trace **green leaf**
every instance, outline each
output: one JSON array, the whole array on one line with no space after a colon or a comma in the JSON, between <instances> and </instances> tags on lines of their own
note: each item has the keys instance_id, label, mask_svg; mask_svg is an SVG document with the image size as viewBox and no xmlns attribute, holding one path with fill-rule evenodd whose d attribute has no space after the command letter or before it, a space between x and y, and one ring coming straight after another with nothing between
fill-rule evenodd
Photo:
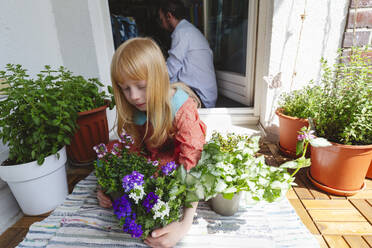
<instances>
[{"instance_id":1,"label":"green leaf","mask_svg":"<svg viewBox=\"0 0 372 248\"><path fill-rule=\"evenodd\" d=\"M284 164L280 165L280 168L284 168L295 169L298 167L298 164L296 160L292 160L294 161L290 161L283 163Z\"/></svg>"},{"instance_id":2,"label":"green leaf","mask_svg":"<svg viewBox=\"0 0 372 248\"><path fill-rule=\"evenodd\" d=\"M296 144L296 155L298 155L302 154L304 146L304 144L305 140L299 140Z\"/></svg>"},{"instance_id":3,"label":"green leaf","mask_svg":"<svg viewBox=\"0 0 372 248\"><path fill-rule=\"evenodd\" d=\"M232 200L233 196L234 198L234 193L223 193L222 195L225 199Z\"/></svg>"},{"instance_id":4,"label":"green leaf","mask_svg":"<svg viewBox=\"0 0 372 248\"><path fill-rule=\"evenodd\" d=\"M184 167L185 166L181 165L177 168L178 173L177 175L179 180L183 183L185 183L186 176L187 172Z\"/></svg>"},{"instance_id":5,"label":"green leaf","mask_svg":"<svg viewBox=\"0 0 372 248\"><path fill-rule=\"evenodd\" d=\"M310 159L307 159L303 157L298 158L296 161L297 161L297 165L298 167L296 168L301 168L308 167L312 164L311 163Z\"/></svg>"},{"instance_id":6,"label":"green leaf","mask_svg":"<svg viewBox=\"0 0 372 248\"><path fill-rule=\"evenodd\" d=\"M194 191L190 191L192 192L187 192L186 197L186 202L195 202L199 201L199 197L197 195Z\"/></svg>"}]
</instances>

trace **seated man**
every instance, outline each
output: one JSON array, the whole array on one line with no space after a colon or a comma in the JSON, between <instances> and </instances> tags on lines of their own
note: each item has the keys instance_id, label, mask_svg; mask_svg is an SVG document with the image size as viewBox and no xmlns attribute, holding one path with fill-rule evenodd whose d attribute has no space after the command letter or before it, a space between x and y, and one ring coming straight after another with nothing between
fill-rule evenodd
<instances>
[{"instance_id":1,"label":"seated man","mask_svg":"<svg viewBox=\"0 0 372 248\"><path fill-rule=\"evenodd\" d=\"M193 89L200 99L203 105L208 108L214 107L217 99L217 85L213 62L213 53L209 46L208 42L200 31L188 21L184 19L184 7L182 1L178 0L167 0L162 2L159 9L159 16L162 28L168 31L172 32L171 37L172 41L170 50L168 52L169 56L167 60L167 65L169 77L171 82L183 82Z\"/></svg>"}]
</instances>

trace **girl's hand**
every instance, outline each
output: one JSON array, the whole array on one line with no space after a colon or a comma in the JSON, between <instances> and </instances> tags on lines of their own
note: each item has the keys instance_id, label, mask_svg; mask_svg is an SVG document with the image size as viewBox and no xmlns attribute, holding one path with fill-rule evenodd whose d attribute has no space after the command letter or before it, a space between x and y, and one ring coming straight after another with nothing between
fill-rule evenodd
<instances>
[{"instance_id":1,"label":"girl's hand","mask_svg":"<svg viewBox=\"0 0 372 248\"><path fill-rule=\"evenodd\" d=\"M190 228L192 223L191 222L179 221L175 221L164 227L159 229L154 230L151 234L151 236L149 235L144 241L148 246L153 247L165 248L172 247L179 241L184 237Z\"/></svg>"},{"instance_id":2,"label":"girl's hand","mask_svg":"<svg viewBox=\"0 0 372 248\"><path fill-rule=\"evenodd\" d=\"M168 247L172 247L186 235L192 224L194 215L198 204L197 202L191 202L192 208L185 208L183 218L181 221L175 221L164 227L153 231L150 236L147 237L144 242L148 245L152 247L161 247L159 248Z\"/></svg>"},{"instance_id":3,"label":"girl's hand","mask_svg":"<svg viewBox=\"0 0 372 248\"><path fill-rule=\"evenodd\" d=\"M98 189L97 194L97 198L99 202L99 204L101 207L108 208L112 207L112 203L110 199L102 190Z\"/></svg>"}]
</instances>

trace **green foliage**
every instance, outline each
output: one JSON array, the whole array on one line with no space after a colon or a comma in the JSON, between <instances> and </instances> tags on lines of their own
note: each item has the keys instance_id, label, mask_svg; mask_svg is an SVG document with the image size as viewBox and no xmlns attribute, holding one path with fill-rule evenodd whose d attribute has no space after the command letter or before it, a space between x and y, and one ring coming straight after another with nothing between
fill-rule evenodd
<instances>
[{"instance_id":1,"label":"green foliage","mask_svg":"<svg viewBox=\"0 0 372 248\"><path fill-rule=\"evenodd\" d=\"M302 118L314 117L314 112L321 93L321 90L319 86L309 85L299 90L295 90L291 92L281 94L279 101L279 108L283 108L283 114L293 117Z\"/></svg>"},{"instance_id":2,"label":"green foliage","mask_svg":"<svg viewBox=\"0 0 372 248\"><path fill-rule=\"evenodd\" d=\"M221 193L227 199L231 199L237 193L241 191L246 191L247 199L255 201L264 201L272 202L283 196L293 182L294 178L289 175L285 168L271 167L266 164L263 156L256 158L255 155L259 148L259 136L250 138L247 136L241 135L229 134L225 137L215 131L212 136L211 140L204 146L201 158L198 163L186 176L186 183L190 192L187 196L192 200L207 200Z\"/></svg>"},{"instance_id":3,"label":"green foliage","mask_svg":"<svg viewBox=\"0 0 372 248\"><path fill-rule=\"evenodd\" d=\"M83 111L103 105L107 96L103 93L99 93L99 86L103 86L95 79L86 80L80 76L74 76L62 66L57 70L52 70L50 66L45 66L45 70L40 72L35 79L31 79L21 65L8 64L5 71L0 71L0 79L5 80L1 82L5 87L0 89L0 93L8 97L0 101L0 140L9 147L9 162L15 164L24 163L37 160L38 164L42 164L47 156L54 154L65 145L70 143L70 138L74 133L76 129L76 124L77 112Z\"/></svg>"},{"instance_id":4,"label":"green foliage","mask_svg":"<svg viewBox=\"0 0 372 248\"><path fill-rule=\"evenodd\" d=\"M371 61L368 56L362 56L363 50L360 48L353 48L350 57L342 57L342 50L338 61L331 68L326 61L322 59L322 65L323 71L321 79L322 94L319 99L317 111L314 117L317 136L324 137L330 141L344 144L361 145L365 145L372 144L372 70Z\"/></svg>"}]
</instances>

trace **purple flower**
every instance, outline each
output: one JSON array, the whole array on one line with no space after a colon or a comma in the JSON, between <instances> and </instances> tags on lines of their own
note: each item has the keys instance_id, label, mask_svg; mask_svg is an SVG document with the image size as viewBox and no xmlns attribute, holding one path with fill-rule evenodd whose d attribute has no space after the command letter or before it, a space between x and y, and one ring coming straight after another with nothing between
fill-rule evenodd
<instances>
[{"instance_id":1,"label":"purple flower","mask_svg":"<svg viewBox=\"0 0 372 248\"><path fill-rule=\"evenodd\" d=\"M135 222L136 218L135 214L134 213L132 217L127 217L123 226L123 231L128 233L131 234L132 237L136 238L141 237L142 233L143 233L142 228L143 227Z\"/></svg>"},{"instance_id":2,"label":"purple flower","mask_svg":"<svg viewBox=\"0 0 372 248\"><path fill-rule=\"evenodd\" d=\"M122 180L122 187L124 188L125 192L127 192L133 189L135 185L140 186L144 183L143 179L144 177L142 174L137 172L138 171L133 171L132 174L129 174L125 176Z\"/></svg>"},{"instance_id":3,"label":"purple flower","mask_svg":"<svg viewBox=\"0 0 372 248\"><path fill-rule=\"evenodd\" d=\"M120 150L118 142L117 144L116 142L113 146L112 150L111 151L112 154L116 156L119 156L120 154Z\"/></svg>"},{"instance_id":4,"label":"purple flower","mask_svg":"<svg viewBox=\"0 0 372 248\"><path fill-rule=\"evenodd\" d=\"M154 193L153 192L149 192L149 193L146 197L142 204L146 209L147 212L150 212L153 207L157 202L159 197Z\"/></svg>"},{"instance_id":5,"label":"purple flower","mask_svg":"<svg viewBox=\"0 0 372 248\"><path fill-rule=\"evenodd\" d=\"M174 170L177 168L177 164L173 161L172 162L168 162L165 166L161 167L161 169L164 175L168 175Z\"/></svg>"},{"instance_id":6,"label":"purple flower","mask_svg":"<svg viewBox=\"0 0 372 248\"><path fill-rule=\"evenodd\" d=\"M308 131L301 131L299 135L298 134L297 138L299 141L304 140L310 140L315 138L316 137L312 134L314 134L314 130L309 130L311 131L306 132Z\"/></svg>"},{"instance_id":7,"label":"purple flower","mask_svg":"<svg viewBox=\"0 0 372 248\"><path fill-rule=\"evenodd\" d=\"M117 216L119 220L123 217L127 217L130 216L132 211L130 202L129 201L128 197L125 193L124 195L113 202L113 207L115 215Z\"/></svg>"},{"instance_id":8,"label":"purple flower","mask_svg":"<svg viewBox=\"0 0 372 248\"><path fill-rule=\"evenodd\" d=\"M130 149L126 147L130 147L127 145L131 145L135 143L134 142L133 138L129 135L128 135L124 129L123 127L121 134L120 132L119 137L119 142L124 144L125 146L126 144L125 148Z\"/></svg>"},{"instance_id":9,"label":"purple flower","mask_svg":"<svg viewBox=\"0 0 372 248\"><path fill-rule=\"evenodd\" d=\"M103 158L107 153L107 148L105 144L101 143L102 144L99 144L93 147L94 150L96 151L98 158Z\"/></svg>"}]
</instances>

